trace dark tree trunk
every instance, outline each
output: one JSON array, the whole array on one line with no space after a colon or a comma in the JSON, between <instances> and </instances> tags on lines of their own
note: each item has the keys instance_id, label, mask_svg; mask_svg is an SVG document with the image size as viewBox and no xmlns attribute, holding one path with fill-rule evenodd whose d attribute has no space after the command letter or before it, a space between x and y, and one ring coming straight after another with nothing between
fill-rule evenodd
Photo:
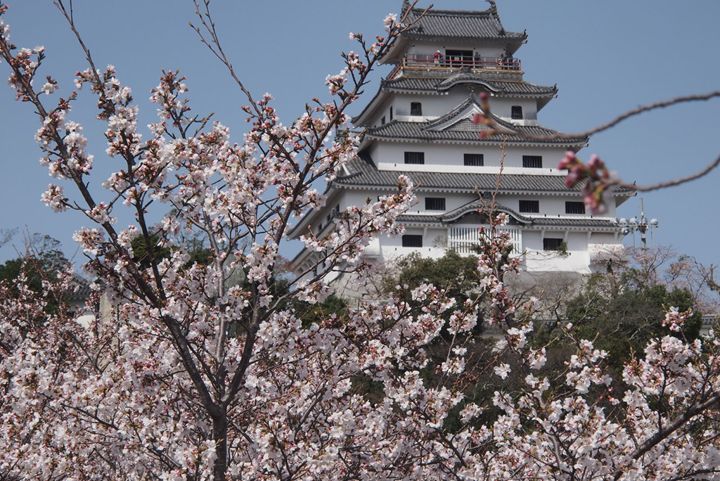
<instances>
[{"instance_id":1,"label":"dark tree trunk","mask_svg":"<svg viewBox=\"0 0 720 481\"><path fill-rule=\"evenodd\" d=\"M227 469L227 423L226 412L224 408L219 419L213 419L213 439L215 442L215 449L216 457L213 470L213 481L225 481L225 476Z\"/></svg>"}]
</instances>

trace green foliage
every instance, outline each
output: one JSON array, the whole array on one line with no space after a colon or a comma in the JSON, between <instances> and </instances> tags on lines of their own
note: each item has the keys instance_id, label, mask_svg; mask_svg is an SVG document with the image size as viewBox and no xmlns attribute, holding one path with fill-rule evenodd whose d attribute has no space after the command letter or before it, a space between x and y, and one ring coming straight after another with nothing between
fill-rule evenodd
<instances>
[{"instance_id":1,"label":"green foliage","mask_svg":"<svg viewBox=\"0 0 720 481\"><path fill-rule=\"evenodd\" d=\"M148 243L143 235L139 235L132 239L131 245L135 261L144 269L151 267L154 259L156 263L171 256L172 250L161 242L162 240L158 234L150 234Z\"/></svg>"},{"instance_id":2,"label":"green foliage","mask_svg":"<svg viewBox=\"0 0 720 481\"><path fill-rule=\"evenodd\" d=\"M204 246L202 242L198 239L192 239L187 241L185 247L190 257L190 258L186 264L187 267L191 266L196 263L206 266L213 262L214 256L212 250Z\"/></svg>"},{"instance_id":3,"label":"green foliage","mask_svg":"<svg viewBox=\"0 0 720 481\"><path fill-rule=\"evenodd\" d=\"M642 350L651 339L669 334L669 330L661 325L666 311L671 307L677 307L681 312L693 308L694 304L693 296L688 290L675 288L670 290L662 284L648 285L639 285L629 282L625 279L618 285L607 286L601 277L592 278L583 292L568 302L567 311L568 320L574 323L576 333L580 338L595 339L595 347L608 351L610 364L618 369L635 354L642 354ZM701 313L695 311L684 327L681 334L690 340L698 337L701 326Z\"/></svg>"},{"instance_id":4,"label":"green foliage","mask_svg":"<svg viewBox=\"0 0 720 481\"><path fill-rule=\"evenodd\" d=\"M0 281L8 282L10 284L14 282L21 274L23 265L27 260L23 258L16 258L8 261L1 265L0 266ZM35 275L30 276L29 283L33 290L39 291L41 287L41 279L38 272L34 272Z\"/></svg>"},{"instance_id":5,"label":"green foliage","mask_svg":"<svg viewBox=\"0 0 720 481\"><path fill-rule=\"evenodd\" d=\"M314 304L302 303L298 302L295 306L296 311L302 322L304 327L307 327L314 323L319 323L329 318L334 315L341 318L347 313L348 309L347 301L333 294L327 297L324 301Z\"/></svg>"},{"instance_id":6,"label":"green foliage","mask_svg":"<svg viewBox=\"0 0 720 481\"><path fill-rule=\"evenodd\" d=\"M146 242L145 237L141 235L136 236L131 242L134 258L140 265L144 269L151 267L153 256L156 263L168 258L178 249L177 245L172 245L162 241L161 237L157 234L149 235L150 243ZM209 265L214 259L213 251L204 244L201 238L197 237L191 237L180 241L181 246L189 256L189 260L185 263L184 267L189 268L196 263L205 266ZM148 248L148 244L152 245L152 249Z\"/></svg>"},{"instance_id":7,"label":"green foliage","mask_svg":"<svg viewBox=\"0 0 720 481\"><path fill-rule=\"evenodd\" d=\"M424 283L429 283L446 290L449 296L461 303L469 297L480 281L481 277L477 269L477 257L473 256L464 257L451 250L442 257L437 259L424 258L416 253L409 255L398 262L399 273L397 278L385 280L385 287L388 292L395 291L395 286L399 284L402 291L409 291Z\"/></svg>"},{"instance_id":8,"label":"green foliage","mask_svg":"<svg viewBox=\"0 0 720 481\"><path fill-rule=\"evenodd\" d=\"M9 260L0 266L0 281L10 287L10 292L18 293L15 283L22 273L26 276L28 288L39 293L43 288L42 281L46 280L50 281L56 279L59 272L67 268L69 264L61 249L61 243L48 235L34 234L28 242L27 254L23 257ZM56 312L57 302L48 302L48 312Z\"/></svg>"}]
</instances>

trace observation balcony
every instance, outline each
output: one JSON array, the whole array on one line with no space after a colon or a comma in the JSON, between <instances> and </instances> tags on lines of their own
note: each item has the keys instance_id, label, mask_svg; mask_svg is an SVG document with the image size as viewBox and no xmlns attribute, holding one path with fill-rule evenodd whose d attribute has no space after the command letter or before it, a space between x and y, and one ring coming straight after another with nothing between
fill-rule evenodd
<instances>
[{"instance_id":1,"label":"observation balcony","mask_svg":"<svg viewBox=\"0 0 720 481\"><path fill-rule=\"evenodd\" d=\"M436 54L430 55L410 54L403 58L400 68L411 70L427 70L450 71L460 71L464 69L521 72L521 60L511 57L495 57L463 56L440 55Z\"/></svg>"},{"instance_id":2,"label":"observation balcony","mask_svg":"<svg viewBox=\"0 0 720 481\"><path fill-rule=\"evenodd\" d=\"M491 228L489 225L459 225L448 228L448 248L455 250L458 254L463 255L477 254L475 249L480 243L481 236L486 236ZM496 226L497 231L509 233L511 243L513 247L513 256L522 254L522 233L521 229L507 226ZM481 227L485 229L482 232Z\"/></svg>"}]
</instances>

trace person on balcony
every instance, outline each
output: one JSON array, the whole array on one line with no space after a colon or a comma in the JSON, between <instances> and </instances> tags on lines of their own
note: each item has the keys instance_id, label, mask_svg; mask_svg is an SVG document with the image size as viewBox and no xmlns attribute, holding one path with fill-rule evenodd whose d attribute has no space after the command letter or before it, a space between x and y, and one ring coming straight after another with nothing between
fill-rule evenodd
<instances>
[{"instance_id":1,"label":"person on balcony","mask_svg":"<svg viewBox=\"0 0 720 481\"><path fill-rule=\"evenodd\" d=\"M505 51L504 51L497 57L496 61L497 65L500 69L504 69L504 67L506 60L506 55L507 55Z\"/></svg>"},{"instance_id":2,"label":"person on balcony","mask_svg":"<svg viewBox=\"0 0 720 481\"><path fill-rule=\"evenodd\" d=\"M433 58L434 64L439 65L442 61L442 52L441 54L440 50L435 50L437 51L433 54Z\"/></svg>"}]
</instances>

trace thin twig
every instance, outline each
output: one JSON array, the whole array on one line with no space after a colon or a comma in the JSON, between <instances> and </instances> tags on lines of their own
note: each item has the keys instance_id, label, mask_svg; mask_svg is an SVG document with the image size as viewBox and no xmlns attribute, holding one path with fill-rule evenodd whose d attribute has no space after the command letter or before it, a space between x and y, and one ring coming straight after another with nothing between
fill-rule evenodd
<instances>
[{"instance_id":1,"label":"thin twig","mask_svg":"<svg viewBox=\"0 0 720 481\"><path fill-rule=\"evenodd\" d=\"M648 192L677 186L696 180L705 176L711 172L719 166L720 166L720 155L716 159L700 171L690 175L667 181L642 186L633 184L619 183L618 185L624 188L638 192Z\"/></svg>"},{"instance_id":2,"label":"thin twig","mask_svg":"<svg viewBox=\"0 0 720 481\"><path fill-rule=\"evenodd\" d=\"M573 139L589 137L600 132L606 131L631 118L652 111L666 108L684 103L706 101L720 97L720 90L716 90L708 93L682 96L643 105L623 113L611 120L594 128L582 132L572 133L555 133L547 135L532 135L523 133L522 136L529 139L544 141Z\"/></svg>"}]
</instances>

